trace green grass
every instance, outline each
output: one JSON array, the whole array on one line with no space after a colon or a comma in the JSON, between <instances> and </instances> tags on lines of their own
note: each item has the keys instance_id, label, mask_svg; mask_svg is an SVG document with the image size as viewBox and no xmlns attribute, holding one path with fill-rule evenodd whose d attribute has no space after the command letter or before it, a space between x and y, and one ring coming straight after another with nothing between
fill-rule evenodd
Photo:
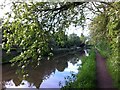
<instances>
[{"instance_id":1,"label":"green grass","mask_svg":"<svg viewBox=\"0 0 120 90\"><path fill-rule=\"evenodd\" d=\"M91 49L90 54L87 58L85 55L82 59L82 67L79 67L79 72L76 76L76 80L75 78L74 82L68 81L66 86L65 86L61 89L66 90L69 88L96 88L96 72L95 57L95 53L93 49L92 51Z\"/></svg>"},{"instance_id":2,"label":"green grass","mask_svg":"<svg viewBox=\"0 0 120 90\"><path fill-rule=\"evenodd\" d=\"M113 80L114 87L119 89L120 90L120 63L119 65L120 61L119 63L120 57L118 56L117 49L115 53L114 51L113 53L107 60L107 67L110 74Z\"/></svg>"},{"instance_id":3,"label":"green grass","mask_svg":"<svg viewBox=\"0 0 120 90\"><path fill-rule=\"evenodd\" d=\"M99 51L100 55L106 59L108 58L110 54L110 50L105 50L105 49L101 47L97 47L95 48Z\"/></svg>"}]
</instances>

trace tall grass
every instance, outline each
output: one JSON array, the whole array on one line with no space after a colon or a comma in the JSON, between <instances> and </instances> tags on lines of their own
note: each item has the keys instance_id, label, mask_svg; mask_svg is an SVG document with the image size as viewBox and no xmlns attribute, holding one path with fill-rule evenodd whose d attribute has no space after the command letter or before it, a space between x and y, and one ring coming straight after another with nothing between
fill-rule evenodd
<instances>
[{"instance_id":1,"label":"tall grass","mask_svg":"<svg viewBox=\"0 0 120 90\"><path fill-rule=\"evenodd\" d=\"M91 49L90 54L89 56L84 56L82 59L82 67L79 67L79 71L75 78L75 79L73 82L70 78L70 81L67 81L66 87L65 85L62 89L63 90L67 90L69 88L96 88L96 70L95 57L95 53L93 49L92 51Z\"/></svg>"}]
</instances>

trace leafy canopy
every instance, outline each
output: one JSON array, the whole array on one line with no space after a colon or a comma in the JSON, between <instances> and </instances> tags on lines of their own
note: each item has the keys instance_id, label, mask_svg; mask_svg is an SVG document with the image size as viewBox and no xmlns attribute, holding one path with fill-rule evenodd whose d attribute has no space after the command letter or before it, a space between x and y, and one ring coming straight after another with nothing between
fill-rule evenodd
<instances>
[{"instance_id":1,"label":"leafy canopy","mask_svg":"<svg viewBox=\"0 0 120 90\"><path fill-rule=\"evenodd\" d=\"M103 53L100 54L103 54L107 59L107 63L112 76L114 80L115 84L116 87L120 87L120 77L119 79L120 74L120 70L119 67L120 69L119 63L120 65L120 58L119 51L120 53L119 49L120 45L119 43L120 35L120 26L119 28L120 24L120 2L115 2L113 3L112 3L110 7L105 8L103 13L95 17L93 21L90 26L91 38L93 44Z\"/></svg>"},{"instance_id":2,"label":"leafy canopy","mask_svg":"<svg viewBox=\"0 0 120 90\"><path fill-rule=\"evenodd\" d=\"M54 35L58 32L61 32L61 31L65 32L65 29L68 28L71 23L74 23L75 25L79 25L83 26L83 23L85 19L83 11L86 4L87 3L81 2L62 2L58 3L46 2L28 2L30 3L22 2L13 2L12 5L12 13L7 13L7 17L4 20L3 25L2 23L3 39L3 49L8 50L6 51L10 52L12 48L16 47L18 52L20 52L20 55L12 59L11 62L15 62L19 61L21 62L20 66L23 63L29 62L30 60L34 61L35 60L40 61L44 55L51 56L52 54L48 52L54 50L50 47L49 42ZM60 34L59 36L61 36L61 33ZM60 42L59 40L58 44Z\"/></svg>"}]
</instances>

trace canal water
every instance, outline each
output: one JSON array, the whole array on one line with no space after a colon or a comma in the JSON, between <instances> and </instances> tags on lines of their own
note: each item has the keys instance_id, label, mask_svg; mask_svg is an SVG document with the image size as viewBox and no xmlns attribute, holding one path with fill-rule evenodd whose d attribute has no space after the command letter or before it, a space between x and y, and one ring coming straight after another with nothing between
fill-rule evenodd
<instances>
[{"instance_id":1,"label":"canal water","mask_svg":"<svg viewBox=\"0 0 120 90\"><path fill-rule=\"evenodd\" d=\"M10 64L6 64L2 66L2 74L3 88L38 88L36 89L43 88L60 88L65 85L65 78L71 76L71 74L76 74L78 73L78 69L81 65L81 58L84 54L79 52L75 52L73 53L69 53L61 55L59 55L55 56L52 60L42 60L39 64L38 66L33 64L34 65L30 65L24 68L26 69L22 71L17 65L12 67L11 66Z\"/></svg>"}]
</instances>

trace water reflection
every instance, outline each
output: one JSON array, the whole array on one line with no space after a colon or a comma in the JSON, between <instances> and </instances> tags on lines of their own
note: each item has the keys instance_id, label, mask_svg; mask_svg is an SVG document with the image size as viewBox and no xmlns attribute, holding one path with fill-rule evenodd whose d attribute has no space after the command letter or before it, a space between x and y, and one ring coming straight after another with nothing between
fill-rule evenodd
<instances>
[{"instance_id":1,"label":"water reflection","mask_svg":"<svg viewBox=\"0 0 120 90\"><path fill-rule=\"evenodd\" d=\"M16 86L14 82L12 81L14 80L9 80L11 81L6 81L5 83L5 87L10 88L37 88L32 84L34 83L29 83L29 82L25 80L21 80L23 81L19 84L21 85Z\"/></svg>"},{"instance_id":2,"label":"water reflection","mask_svg":"<svg viewBox=\"0 0 120 90\"><path fill-rule=\"evenodd\" d=\"M70 54L57 57L56 57L51 60L47 60L41 61L41 62L38 67L34 68L30 65L27 67L25 69L27 73L26 72L27 77L22 77L25 76L21 73L15 74L17 69L18 70L20 69L17 66L11 67L9 64L3 65L3 77L4 87L9 88L60 88L59 86L59 82L62 82L64 86L65 81L64 77L72 75L71 74L71 72L76 73L74 74L78 73L78 68L81 63L80 57L80 53L76 53L74 54ZM34 64L33 66L35 66Z\"/></svg>"}]
</instances>

